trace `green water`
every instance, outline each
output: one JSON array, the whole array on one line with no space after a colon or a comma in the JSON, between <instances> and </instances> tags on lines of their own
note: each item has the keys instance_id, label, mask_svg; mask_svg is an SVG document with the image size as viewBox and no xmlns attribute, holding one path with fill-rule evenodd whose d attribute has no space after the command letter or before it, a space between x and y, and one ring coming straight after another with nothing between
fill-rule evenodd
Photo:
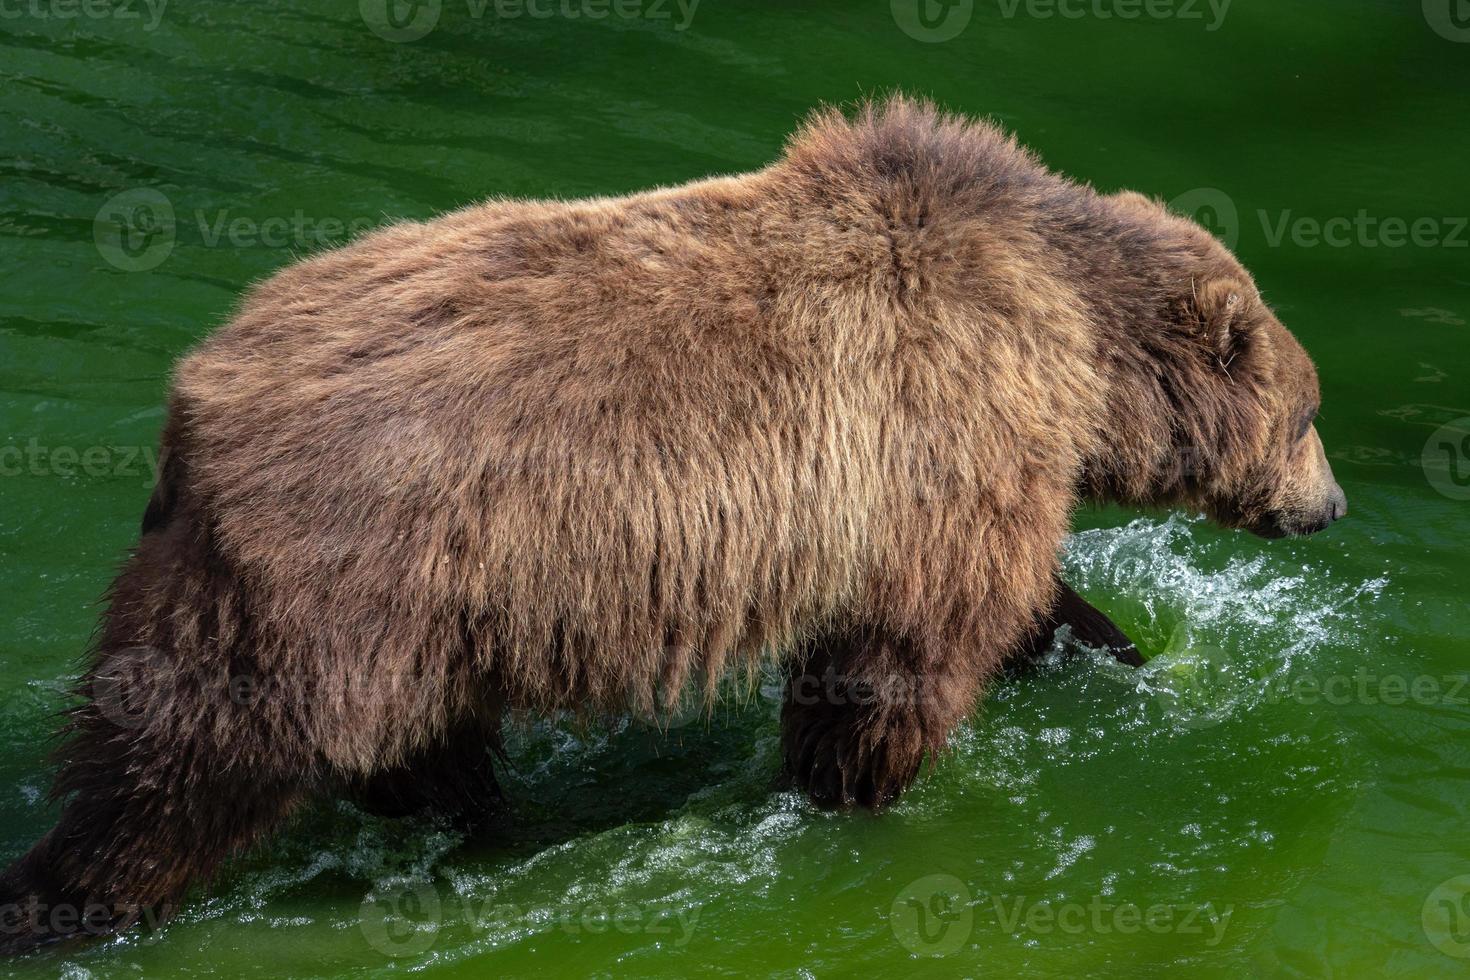
<instances>
[{"instance_id":1,"label":"green water","mask_svg":"<svg viewBox=\"0 0 1470 980\"><path fill-rule=\"evenodd\" d=\"M96 603L143 512L170 363L228 314L244 286L315 248L395 217L423 218L489 195L570 197L621 192L764 165L811 105L901 87L1010 124L1053 165L1108 190L1126 186L1187 203L1225 234L1322 369L1321 431L1353 515L1315 540L1266 543L1178 516L1083 513L1067 554L1068 575L1156 656L1140 673L1085 658L1002 683L934 771L885 817L822 814L770 786L778 762L774 688L664 736L634 721L580 731L546 724L514 735L513 814L495 833L471 841L429 821L385 821L325 802L197 897L165 931L0 966L17 976L742 975L1153 975L1180 966L1202 976L1421 976L1462 973L1470 959L1470 708L1465 617L1470 500L1452 478L1470 471L1454 421L1470 415L1470 233L1464 229L1470 46L1447 0L1237 0L1224 11L1178 0L1175 17L1122 17L1142 4L1072 3L1080 17L1043 16L1052 6L992 0L915 12L910 0L791 4L704 0L692 10L651 0L483 7L447 0L425 37L396 43L378 36L352 3L176 2L81 8L63 0L11 0L0 6L0 552L0 860L10 861L49 826L47 737L97 613Z\"/></svg>"}]
</instances>

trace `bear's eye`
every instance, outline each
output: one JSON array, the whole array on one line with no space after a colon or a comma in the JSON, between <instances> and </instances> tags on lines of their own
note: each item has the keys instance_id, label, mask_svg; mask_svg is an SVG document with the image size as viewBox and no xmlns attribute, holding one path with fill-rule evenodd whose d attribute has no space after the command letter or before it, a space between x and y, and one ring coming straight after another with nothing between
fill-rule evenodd
<instances>
[{"instance_id":1,"label":"bear's eye","mask_svg":"<svg viewBox=\"0 0 1470 980\"><path fill-rule=\"evenodd\" d=\"M1318 409L1315 405L1305 413L1302 418L1297 431L1295 441L1299 442L1307 436L1318 414Z\"/></svg>"}]
</instances>

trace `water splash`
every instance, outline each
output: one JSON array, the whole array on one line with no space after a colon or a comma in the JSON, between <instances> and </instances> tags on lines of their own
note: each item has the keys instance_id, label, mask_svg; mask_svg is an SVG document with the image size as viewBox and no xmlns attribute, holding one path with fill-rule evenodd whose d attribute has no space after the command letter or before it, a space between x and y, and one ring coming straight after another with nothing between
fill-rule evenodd
<instances>
[{"instance_id":1,"label":"water splash","mask_svg":"<svg viewBox=\"0 0 1470 980\"><path fill-rule=\"evenodd\" d=\"M1193 530L1204 521L1174 515L1164 520L1138 519L1122 527L1084 531L1072 536L1062 558L1066 576L1075 587L1099 597L1112 596L1138 613L1137 639L1152 656L1147 665L1130 676L1140 692L1154 695L1175 723L1189 728L1216 723L1271 696L1298 671L1316 668L1322 650L1351 643L1362 626L1361 615L1365 602L1380 598L1388 582L1383 576L1352 584L1339 581L1330 568L1317 564L1286 565L1279 551L1242 555L1229 538L1197 536Z\"/></svg>"}]
</instances>

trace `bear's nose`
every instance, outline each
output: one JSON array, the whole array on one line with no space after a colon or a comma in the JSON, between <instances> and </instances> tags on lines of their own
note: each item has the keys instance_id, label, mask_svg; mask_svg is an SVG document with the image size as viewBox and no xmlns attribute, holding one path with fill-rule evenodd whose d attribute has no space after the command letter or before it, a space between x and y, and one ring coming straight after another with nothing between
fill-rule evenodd
<instances>
[{"instance_id":1,"label":"bear's nose","mask_svg":"<svg viewBox=\"0 0 1470 980\"><path fill-rule=\"evenodd\" d=\"M1331 521L1337 521L1348 514L1348 506L1345 494L1339 485L1335 484L1329 497L1328 512Z\"/></svg>"}]
</instances>

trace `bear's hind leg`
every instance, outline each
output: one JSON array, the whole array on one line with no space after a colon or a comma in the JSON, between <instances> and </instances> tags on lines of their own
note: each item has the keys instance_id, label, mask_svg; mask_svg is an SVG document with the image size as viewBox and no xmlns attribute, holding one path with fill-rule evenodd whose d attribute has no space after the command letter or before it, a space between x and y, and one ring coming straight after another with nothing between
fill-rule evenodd
<instances>
[{"instance_id":1,"label":"bear's hind leg","mask_svg":"<svg viewBox=\"0 0 1470 980\"><path fill-rule=\"evenodd\" d=\"M12 953L72 938L107 935L141 920L160 923L174 911L191 885L208 880L227 858L248 848L284 821L315 785L315 755L305 736L301 716L286 699L244 697L236 679L263 677L255 656L260 644L241 583L214 549L206 524L188 499L174 495L165 481L156 493L149 528L113 586L98 645L78 691L84 701L71 711L57 759L60 765L51 796L62 804L58 825L0 875L0 951ZM177 478L177 463L165 470Z\"/></svg>"},{"instance_id":2,"label":"bear's hind leg","mask_svg":"<svg viewBox=\"0 0 1470 980\"><path fill-rule=\"evenodd\" d=\"M65 801L58 825L0 875L0 952L15 953L69 939L104 936L142 922L158 925L174 912L191 885L208 880L227 858L245 849L283 822L308 790L300 769L279 765L267 742L238 732L233 739L220 725L244 712L229 708L224 689L185 681L135 700L116 686L118 677L153 677L159 666L156 650L124 649L102 657L88 684L93 699L75 712L53 795Z\"/></svg>"}]
</instances>

